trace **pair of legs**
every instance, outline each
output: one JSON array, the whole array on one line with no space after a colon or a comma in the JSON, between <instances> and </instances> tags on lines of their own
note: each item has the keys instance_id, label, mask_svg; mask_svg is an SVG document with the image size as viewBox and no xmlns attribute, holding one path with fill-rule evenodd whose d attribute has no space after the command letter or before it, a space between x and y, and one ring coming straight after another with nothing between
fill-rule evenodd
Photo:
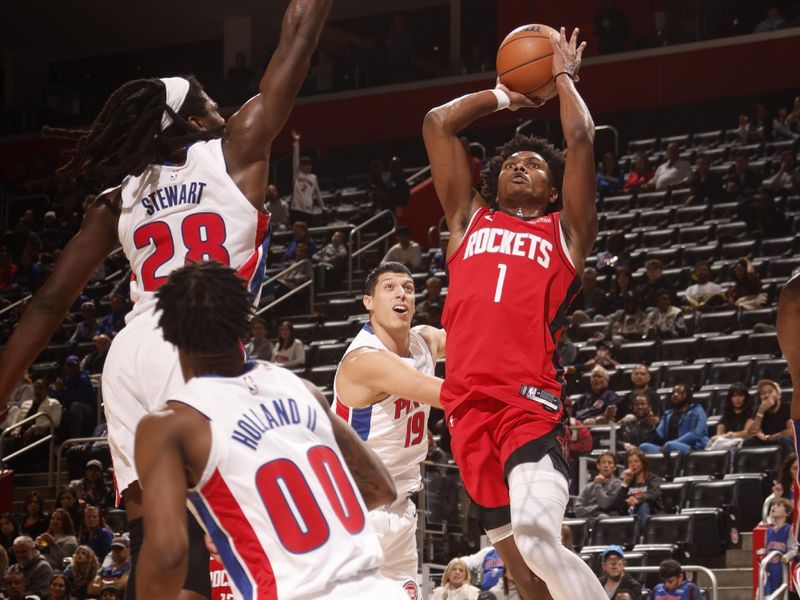
<instances>
[{"instance_id":1,"label":"pair of legs","mask_svg":"<svg viewBox=\"0 0 800 600\"><path fill-rule=\"evenodd\" d=\"M639 448L642 452L647 453L670 452L677 452L684 454L692 450L692 448L688 445L683 443L672 441L664 443L663 447L650 443L644 443L640 444Z\"/></svg>"}]
</instances>

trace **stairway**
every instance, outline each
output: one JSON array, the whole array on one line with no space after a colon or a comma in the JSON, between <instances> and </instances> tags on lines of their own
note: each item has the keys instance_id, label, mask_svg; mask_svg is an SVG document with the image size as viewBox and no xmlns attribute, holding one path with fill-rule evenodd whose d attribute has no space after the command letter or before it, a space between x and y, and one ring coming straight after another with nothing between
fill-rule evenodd
<instances>
[{"instance_id":1,"label":"stairway","mask_svg":"<svg viewBox=\"0 0 800 600\"><path fill-rule=\"evenodd\" d=\"M29 494L34 491L38 492L44 501L43 509L50 512L55 506L55 501L58 491L56 485L57 477L54 472L52 479L52 485L48 485L48 474L46 473L29 473L31 474L17 473L14 474L13 497L12 505L14 514L23 514L25 511L25 501ZM60 480L62 487L69 483L69 476L67 471L63 471Z\"/></svg>"},{"instance_id":2,"label":"stairway","mask_svg":"<svg viewBox=\"0 0 800 600\"><path fill-rule=\"evenodd\" d=\"M713 569L718 585L718 600L753 600L754 594L752 586L752 533L742 533L742 549L728 550L725 557L725 568ZM698 577L698 585L710 587L708 578L701 573Z\"/></svg>"}]
</instances>

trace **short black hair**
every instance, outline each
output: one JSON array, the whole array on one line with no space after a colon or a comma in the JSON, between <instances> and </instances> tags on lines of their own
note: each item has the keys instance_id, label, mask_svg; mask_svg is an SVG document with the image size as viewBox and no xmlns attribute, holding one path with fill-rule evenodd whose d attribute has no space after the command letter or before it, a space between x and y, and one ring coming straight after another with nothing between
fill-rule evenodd
<instances>
[{"instance_id":1,"label":"short black hair","mask_svg":"<svg viewBox=\"0 0 800 600\"><path fill-rule=\"evenodd\" d=\"M401 234L410 236L411 232L410 227L407 225L400 225L396 228L396 232L399 236Z\"/></svg>"},{"instance_id":2,"label":"short black hair","mask_svg":"<svg viewBox=\"0 0 800 600\"><path fill-rule=\"evenodd\" d=\"M246 289L243 281L234 270L217 262L212 261L190 264L173 272L168 280L156 293L158 310L162 311L159 323L166 340L188 354L219 354L227 351L247 335L252 312L251 295Z\"/></svg>"},{"instance_id":3,"label":"short black hair","mask_svg":"<svg viewBox=\"0 0 800 600\"><path fill-rule=\"evenodd\" d=\"M660 563L658 572L661 579L665 580L682 574L682 567L678 561L671 559L666 559Z\"/></svg>"},{"instance_id":4,"label":"short black hair","mask_svg":"<svg viewBox=\"0 0 800 600\"><path fill-rule=\"evenodd\" d=\"M381 264L373 269L367 276L365 280L365 284L364 293L367 295L373 295L379 276L384 273L403 273L413 278L411 271L403 264L398 262L390 261Z\"/></svg>"},{"instance_id":5,"label":"short black hair","mask_svg":"<svg viewBox=\"0 0 800 600\"><path fill-rule=\"evenodd\" d=\"M302 165L313 165L312 159L308 156L301 156L299 160L299 164Z\"/></svg>"},{"instance_id":6,"label":"short black hair","mask_svg":"<svg viewBox=\"0 0 800 600\"><path fill-rule=\"evenodd\" d=\"M534 136L527 136L517 133L511 140L495 149L495 154L488 162L484 174L481 194L491 208L497 208L497 183L503 164L507 158L520 151L532 151L540 155L548 165L551 174L552 184L558 191L560 196L562 187L565 158L565 153L559 150L545 139ZM549 207L547 213L556 210L561 198L558 202Z\"/></svg>"}]
</instances>

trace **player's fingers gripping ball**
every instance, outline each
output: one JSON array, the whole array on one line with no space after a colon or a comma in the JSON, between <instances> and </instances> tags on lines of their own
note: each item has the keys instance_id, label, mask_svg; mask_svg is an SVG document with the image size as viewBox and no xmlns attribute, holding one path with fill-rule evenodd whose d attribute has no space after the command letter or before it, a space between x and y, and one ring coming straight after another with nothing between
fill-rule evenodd
<instances>
[{"instance_id":1,"label":"player's fingers gripping ball","mask_svg":"<svg viewBox=\"0 0 800 600\"><path fill-rule=\"evenodd\" d=\"M521 26L508 34L501 44L497 54L496 67L500 82L513 92L518 92L534 100L538 104L557 95L553 73L553 45L550 34L559 34L552 27L539 24Z\"/></svg>"}]
</instances>

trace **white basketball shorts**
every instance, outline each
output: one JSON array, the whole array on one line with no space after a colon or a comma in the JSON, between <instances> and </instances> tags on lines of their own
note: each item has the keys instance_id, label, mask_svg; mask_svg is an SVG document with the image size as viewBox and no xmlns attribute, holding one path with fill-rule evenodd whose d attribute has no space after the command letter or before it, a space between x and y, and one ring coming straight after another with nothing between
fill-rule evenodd
<instances>
[{"instance_id":1,"label":"white basketball shorts","mask_svg":"<svg viewBox=\"0 0 800 600\"><path fill-rule=\"evenodd\" d=\"M379 568L381 575L398 583L398 587L406 592L410 597L419 596L417 583L418 563L416 531L417 527L416 507L410 499L406 498L388 509L379 509L373 510L368 513L373 530L377 533L384 556L384 562Z\"/></svg>"}]
</instances>

